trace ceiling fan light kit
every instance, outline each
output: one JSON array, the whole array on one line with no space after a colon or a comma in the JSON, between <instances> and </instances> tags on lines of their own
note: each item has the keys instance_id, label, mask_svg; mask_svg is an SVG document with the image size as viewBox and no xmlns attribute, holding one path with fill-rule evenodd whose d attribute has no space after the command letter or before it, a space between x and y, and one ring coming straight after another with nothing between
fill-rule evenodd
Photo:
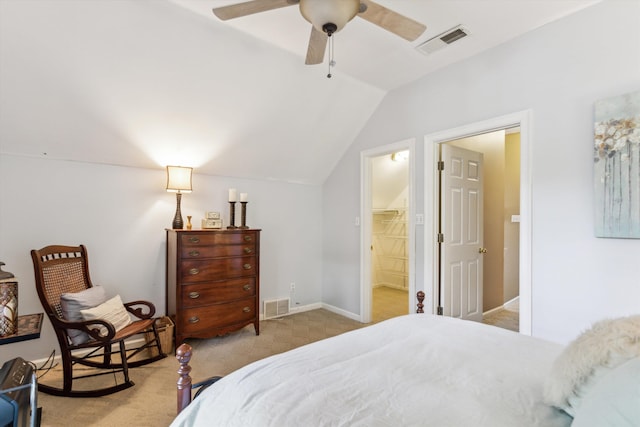
<instances>
[{"instance_id":1,"label":"ceiling fan light kit","mask_svg":"<svg viewBox=\"0 0 640 427\"><path fill-rule=\"evenodd\" d=\"M310 65L323 63L324 59L327 43L332 34L340 30L356 16L360 17L409 41L417 39L426 29L425 25L399 14L370 0L253 0L213 9L213 13L222 20L232 19L275 9L299 4L300 13L312 26L305 63ZM329 61L330 68L333 62L332 56Z\"/></svg>"},{"instance_id":2,"label":"ceiling fan light kit","mask_svg":"<svg viewBox=\"0 0 640 427\"><path fill-rule=\"evenodd\" d=\"M324 26L328 24L334 24L335 28L334 32L340 31L349 21L355 17L359 10L360 4L360 0L300 0L300 11L303 17L314 26L317 30L326 32Z\"/></svg>"}]
</instances>

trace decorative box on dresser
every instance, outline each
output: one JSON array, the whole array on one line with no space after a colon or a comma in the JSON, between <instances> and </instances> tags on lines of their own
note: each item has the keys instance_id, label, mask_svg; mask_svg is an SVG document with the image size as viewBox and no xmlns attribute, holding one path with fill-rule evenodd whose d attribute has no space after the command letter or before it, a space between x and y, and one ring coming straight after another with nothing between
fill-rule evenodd
<instances>
[{"instance_id":1,"label":"decorative box on dresser","mask_svg":"<svg viewBox=\"0 0 640 427\"><path fill-rule=\"evenodd\" d=\"M176 348L188 337L208 338L232 332L253 323L257 336L259 332L259 264L260 230L255 229L187 230L167 229L166 295L167 313L175 323Z\"/></svg>"}]
</instances>

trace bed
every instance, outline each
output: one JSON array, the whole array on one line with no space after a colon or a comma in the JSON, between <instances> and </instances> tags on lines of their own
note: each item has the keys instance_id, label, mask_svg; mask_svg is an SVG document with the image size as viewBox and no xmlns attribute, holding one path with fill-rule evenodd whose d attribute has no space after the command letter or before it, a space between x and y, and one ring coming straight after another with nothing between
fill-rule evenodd
<instances>
[{"instance_id":1,"label":"bed","mask_svg":"<svg viewBox=\"0 0 640 427\"><path fill-rule=\"evenodd\" d=\"M596 367L605 364L602 357L576 369L575 357L584 357L585 341L567 347L483 324L427 314L413 314L396 318L314 343L252 363L217 381L179 413L172 426L349 426L541 426L550 427L570 426L575 416L579 426L639 425L619 423L590 423L596 415L578 418L576 411L589 407L583 392L594 389L587 386ZM636 379L627 382L618 380L612 387L630 395L631 416L639 416L640 395L640 316L634 319L637 335L628 340L632 349L627 357L616 356L607 369L613 371L627 361L638 361L620 375ZM180 382L190 381L187 348L183 347L177 352L182 354ZM597 396L596 402L608 400Z\"/></svg>"}]
</instances>

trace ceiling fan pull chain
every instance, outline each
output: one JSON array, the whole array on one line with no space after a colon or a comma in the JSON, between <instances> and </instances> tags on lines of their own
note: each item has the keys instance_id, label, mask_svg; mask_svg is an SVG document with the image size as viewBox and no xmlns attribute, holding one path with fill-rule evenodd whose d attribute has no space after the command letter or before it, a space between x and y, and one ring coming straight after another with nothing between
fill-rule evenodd
<instances>
[{"instance_id":1,"label":"ceiling fan pull chain","mask_svg":"<svg viewBox=\"0 0 640 427\"><path fill-rule=\"evenodd\" d=\"M335 64L334 57L334 51L333 38L331 34L330 33L328 37L329 39L329 54L328 71L327 78L332 78L331 69Z\"/></svg>"}]
</instances>

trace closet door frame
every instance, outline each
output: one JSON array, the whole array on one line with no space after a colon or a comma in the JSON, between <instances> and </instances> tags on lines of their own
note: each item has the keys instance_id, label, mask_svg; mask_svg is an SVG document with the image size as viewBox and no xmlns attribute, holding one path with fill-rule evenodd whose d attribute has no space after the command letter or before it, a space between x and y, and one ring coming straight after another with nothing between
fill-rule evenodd
<instances>
[{"instance_id":1,"label":"closet door frame","mask_svg":"<svg viewBox=\"0 0 640 427\"><path fill-rule=\"evenodd\" d=\"M372 162L373 158L405 150L409 151L408 192L407 226L408 238L408 296L409 312L414 312L410 309L417 306L415 279L416 273L416 256L415 233L416 223L415 202L416 198L415 189L415 160L416 156L415 147L416 143L415 139L411 138L361 152L361 160L360 217L355 218L355 226L360 225L360 239L361 243L360 254L360 321L364 323L371 323L372 294L371 283L372 258L371 253L373 223L372 206Z\"/></svg>"}]
</instances>

